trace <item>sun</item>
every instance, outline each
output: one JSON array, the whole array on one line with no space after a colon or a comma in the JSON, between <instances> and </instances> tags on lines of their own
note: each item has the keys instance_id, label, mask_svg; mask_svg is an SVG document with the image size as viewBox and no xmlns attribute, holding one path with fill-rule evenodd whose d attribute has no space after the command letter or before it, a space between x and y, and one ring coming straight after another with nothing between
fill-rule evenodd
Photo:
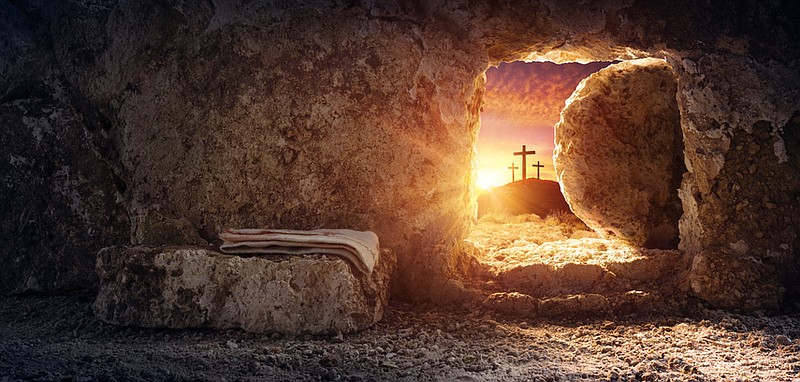
<instances>
[{"instance_id":1,"label":"sun","mask_svg":"<svg viewBox=\"0 0 800 382\"><path fill-rule=\"evenodd\" d=\"M495 171L485 170L479 170L477 174L476 184L480 191L486 191L498 186L504 185L507 181L507 179L504 179L503 174L499 173Z\"/></svg>"}]
</instances>

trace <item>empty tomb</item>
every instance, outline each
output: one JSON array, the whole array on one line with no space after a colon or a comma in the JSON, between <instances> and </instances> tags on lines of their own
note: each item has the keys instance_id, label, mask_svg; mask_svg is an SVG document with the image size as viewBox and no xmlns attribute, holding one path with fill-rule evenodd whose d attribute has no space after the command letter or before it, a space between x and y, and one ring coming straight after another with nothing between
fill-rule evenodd
<instances>
[{"instance_id":1,"label":"empty tomb","mask_svg":"<svg viewBox=\"0 0 800 382\"><path fill-rule=\"evenodd\" d=\"M63 3L46 12L37 4L3 5L11 16L4 25L3 81L0 85L4 121L13 127L2 134L9 155L2 163L3 187L2 236L10 243L0 255L3 293L98 288L93 266L98 249L112 245L218 245L216 232L230 226L275 227L302 229L344 227L377 232L383 246L397 253L397 267L390 278L394 298L445 304L475 298L464 278L470 263L460 249L476 211L473 163L486 68L495 63L519 60L578 62L664 58L675 74L685 170L680 180L679 250L688 257L685 293L716 307L748 311L785 309L797 293L798 195L797 91L800 79L792 63L800 37L781 20L785 5L741 2L744 14L762 14L769 22L724 29L738 22L723 5L687 4L667 9L638 2L572 6L567 2L515 2L467 6L452 0L414 6L388 2L351 5L310 4L270 6L232 1L177 6L152 2L111 2L99 7ZM703 28L711 18L721 28ZM34 193L29 178L43 185ZM31 23L32 14L41 16L42 23ZM54 150L85 145L85 150Z\"/></svg>"}]
</instances>

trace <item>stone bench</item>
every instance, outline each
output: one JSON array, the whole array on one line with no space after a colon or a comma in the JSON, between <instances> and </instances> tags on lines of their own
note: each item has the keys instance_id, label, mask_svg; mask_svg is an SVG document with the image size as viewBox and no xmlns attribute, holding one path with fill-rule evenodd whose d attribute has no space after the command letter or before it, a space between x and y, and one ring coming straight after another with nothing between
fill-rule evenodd
<instances>
[{"instance_id":1,"label":"stone bench","mask_svg":"<svg viewBox=\"0 0 800 382\"><path fill-rule=\"evenodd\" d=\"M366 329L381 319L388 300L389 279L395 262L394 255L390 250L383 249L378 263L370 276L363 275L341 258L324 255L294 256L257 256L247 257L226 255L213 250L194 247L107 247L98 253L96 268L101 284L93 311L102 320L112 324L129 326L183 328L236 328L259 333L316 334L347 333Z\"/></svg>"}]
</instances>

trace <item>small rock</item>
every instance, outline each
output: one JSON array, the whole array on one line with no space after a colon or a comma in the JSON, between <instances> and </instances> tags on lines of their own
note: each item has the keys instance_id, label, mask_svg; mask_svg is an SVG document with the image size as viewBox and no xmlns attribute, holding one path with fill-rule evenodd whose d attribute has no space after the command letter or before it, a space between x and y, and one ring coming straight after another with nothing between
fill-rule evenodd
<instances>
[{"instance_id":1,"label":"small rock","mask_svg":"<svg viewBox=\"0 0 800 382\"><path fill-rule=\"evenodd\" d=\"M525 316L529 316L535 313L538 300L526 294L514 292L508 293L501 292L490 295L483 303L485 308L489 310L511 315Z\"/></svg>"},{"instance_id":2,"label":"small rock","mask_svg":"<svg viewBox=\"0 0 800 382\"><path fill-rule=\"evenodd\" d=\"M229 340L226 342L226 346L231 349L235 349L239 348L239 345L234 342L235 341Z\"/></svg>"},{"instance_id":3,"label":"small rock","mask_svg":"<svg viewBox=\"0 0 800 382\"><path fill-rule=\"evenodd\" d=\"M319 362L321 366L330 368L331 367L335 367L339 362L338 358L334 355L330 354L327 354L321 358Z\"/></svg>"},{"instance_id":4,"label":"small rock","mask_svg":"<svg viewBox=\"0 0 800 382\"><path fill-rule=\"evenodd\" d=\"M781 345L786 346L793 344L793 342L791 339L784 335L776 335L775 338L776 342Z\"/></svg>"}]
</instances>

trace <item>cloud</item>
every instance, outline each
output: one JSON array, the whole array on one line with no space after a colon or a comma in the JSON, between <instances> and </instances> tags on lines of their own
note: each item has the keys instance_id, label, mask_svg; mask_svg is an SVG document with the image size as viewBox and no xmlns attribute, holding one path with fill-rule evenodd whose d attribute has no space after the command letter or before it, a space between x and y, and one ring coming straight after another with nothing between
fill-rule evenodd
<instances>
[{"instance_id":1,"label":"cloud","mask_svg":"<svg viewBox=\"0 0 800 382\"><path fill-rule=\"evenodd\" d=\"M515 63L502 63L497 67L490 68L486 73L487 81L484 109L484 113L498 113L520 122L536 124L555 124L558 120L565 101L575 89L578 83L592 73L608 65L608 63L573 64L533 63L513 62Z\"/></svg>"}]
</instances>

